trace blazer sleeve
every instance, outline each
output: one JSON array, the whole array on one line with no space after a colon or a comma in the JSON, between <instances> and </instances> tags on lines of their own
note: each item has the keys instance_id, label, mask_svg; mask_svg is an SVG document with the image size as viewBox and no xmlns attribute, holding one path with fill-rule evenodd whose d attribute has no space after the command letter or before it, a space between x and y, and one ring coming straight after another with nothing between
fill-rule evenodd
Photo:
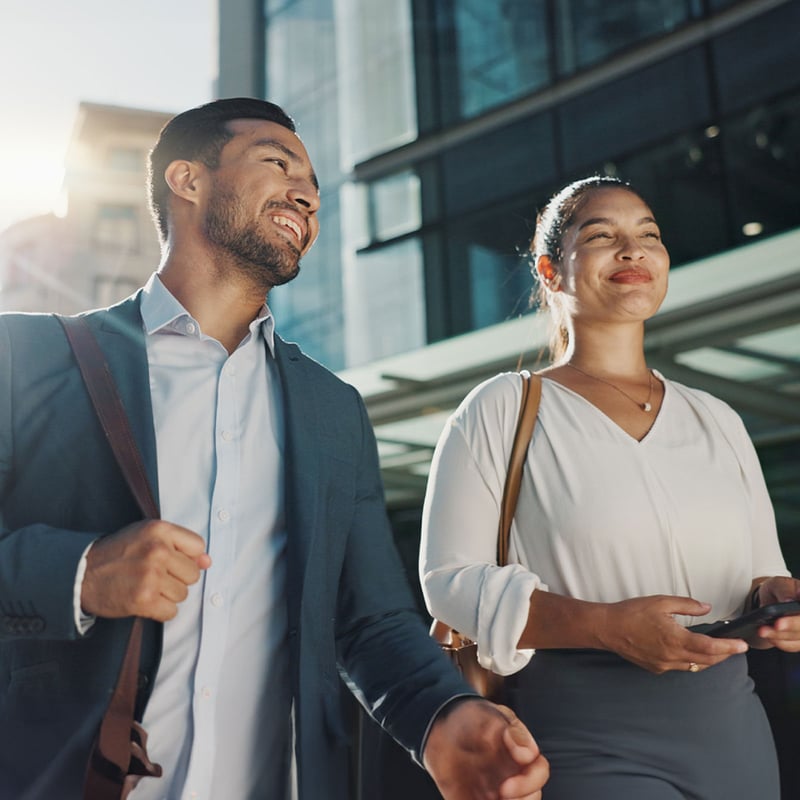
<instances>
[{"instance_id":1,"label":"blazer sleeve","mask_svg":"<svg viewBox=\"0 0 800 800\"><path fill-rule=\"evenodd\" d=\"M30 523L17 526L8 520L19 518L22 502L17 498L25 493L21 488L19 456L15 449L15 363L11 337L5 319L0 317L0 450L0 641L11 639L73 639L81 637L75 625L73 601L74 585L77 567L83 552L99 534L63 529L55 525L32 522L39 509L32 498L28 504ZM56 496L52 486L48 486L48 475L41 475L39 492L43 498ZM27 397L16 402L34 404L37 398ZM46 437L42 435L41 448L47 448Z\"/></svg>"},{"instance_id":2,"label":"blazer sleeve","mask_svg":"<svg viewBox=\"0 0 800 800\"><path fill-rule=\"evenodd\" d=\"M337 610L337 641L339 662L346 681L369 712L392 736L419 760L429 726L438 711L453 697L476 694L459 676L430 637L416 608L395 548L387 518L375 439L361 397L354 390L360 418L361 447L354 515L347 542Z\"/></svg>"}]
</instances>

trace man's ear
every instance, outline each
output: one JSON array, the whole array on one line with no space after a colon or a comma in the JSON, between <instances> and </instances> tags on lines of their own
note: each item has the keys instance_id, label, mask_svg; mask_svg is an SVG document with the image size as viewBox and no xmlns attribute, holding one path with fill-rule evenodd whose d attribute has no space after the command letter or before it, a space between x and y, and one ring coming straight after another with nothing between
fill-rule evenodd
<instances>
[{"instance_id":1,"label":"man's ear","mask_svg":"<svg viewBox=\"0 0 800 800\"><path fill-rule=\"evenodd\" d=\"M196 203L199 195L200 179L205 169L203 165L197 162L185 160L178 160L170 162L165 171L165 181L175 195L192 203Z\"/></svg>"}]
</instances>

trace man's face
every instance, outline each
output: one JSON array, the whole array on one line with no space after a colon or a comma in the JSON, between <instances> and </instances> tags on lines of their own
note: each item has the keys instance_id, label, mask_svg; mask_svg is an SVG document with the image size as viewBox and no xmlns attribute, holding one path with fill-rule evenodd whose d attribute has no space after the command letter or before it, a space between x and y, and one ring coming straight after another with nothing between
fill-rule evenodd
<instances>
[{"instance_id":1,"label":"man's face","mask_svg":"<svg viewBox=\"0 0 800 800\"><path fill-rule=\"evenodd\" d=\"M268 121L243 119L228 123L235 136L222 148L219 165L211 174L211 192L207 202L205 221L205 233L209 241L228 252L241 270L265 292L294 278L298 274L300 258L310 249L318 233L319 225L316 213L319 207L318 184L308 155L300 139L285 127Z\"/></svg>"}]
</instances>

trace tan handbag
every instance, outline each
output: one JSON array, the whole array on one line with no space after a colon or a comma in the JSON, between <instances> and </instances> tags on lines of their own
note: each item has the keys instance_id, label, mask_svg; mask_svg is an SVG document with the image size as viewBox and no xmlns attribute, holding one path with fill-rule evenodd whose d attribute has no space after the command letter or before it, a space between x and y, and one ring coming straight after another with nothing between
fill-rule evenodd
<instances>
[{"instance_id":1,"label":"tan handbag","mask_svg":"<svg viewBox=\"0 0 800 800\"><path fill-rule=\"evenodd\" d=\"M497 539L497 564L504 567L508 562L508 549L510 530L518 500L524 463L535 425L541 396L541 378L537 375L522 375L523 393L502 498ZM442 621L434 620L431 629L431 636L436 640L467 682L480 694L490 700L501 700L503 677L482 667L477 660L477 644Z\"/></svg>"}]
</instances>

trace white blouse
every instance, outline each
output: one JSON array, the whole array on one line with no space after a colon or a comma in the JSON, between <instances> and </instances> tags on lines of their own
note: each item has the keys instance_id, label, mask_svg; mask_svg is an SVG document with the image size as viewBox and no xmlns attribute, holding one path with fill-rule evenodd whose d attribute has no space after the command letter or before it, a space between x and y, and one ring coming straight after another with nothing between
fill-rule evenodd
<instances>
[{"instance_id":1,"label":"white blouse","mask_svg":"<svg viewBox=\"0 0 800 800\"><path fill-rule=\"evenodd\" d=\"M496 537L501 497L521 399L521 379L517 373L503 373L475 387L450 418L434 453L423 516L419 574L430 613L477 641L480 663L503 675L524 668L535 651L516 649L527 619L530 594L537 588L588 601L606 602L657 594L688 596L713 605L707 617L675 617L684 626L738 614L754 577L788 574L778 543L774 515L755 450L738 415L725 403L704 392L666 380L663 404L648 434L639 442L583 397L553 380L543 379L541 404L527 459L509 546L509 566L496 566Z\"/></svg>"}]
</instances>

